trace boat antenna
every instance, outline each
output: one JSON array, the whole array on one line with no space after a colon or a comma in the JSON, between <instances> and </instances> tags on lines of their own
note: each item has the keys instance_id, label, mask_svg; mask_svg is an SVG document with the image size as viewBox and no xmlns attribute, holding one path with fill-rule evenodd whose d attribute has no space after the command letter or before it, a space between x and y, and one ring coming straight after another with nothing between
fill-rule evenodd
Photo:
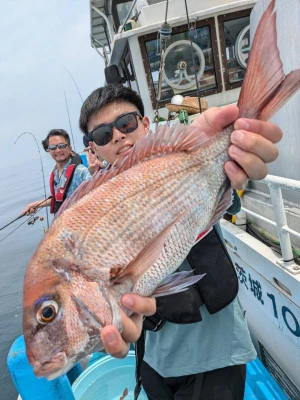
<instances>
[{"instance_id":1,"label":"boat antenna","mask_svg":"<svg viewBox=\"0 0 300 400\"><path fill-rule=\"evenodd\" d=\"M196 84L197 88L197 96L199 107L200 113L202 113L202 108L200 98L200 86L198 81L196 68L195 63L193 48L192 33L191 25L190 22L189 17L187 4L187 0L184 0L185 2L186 15L188 26L189 36L190 42L191 54L193 66L195 77ZM195 28L194 28L196 31L196 24L195 22Z\"/></svg>"},{"instance_id":2,"label":"boat antenna","mask_svg":"<svg viewBox=\"0 0 300 400\"><path fill-rule=\"evenodd\" d=\"M20 138L20 137L26 134L28 134L32 136L36 143L39 154L40 161L42 174L43 180L44 191L44 195L45 201L47 198L46 193L46 189L45 180L44 169L41 154L39 145L35 136L35 135L30 132L24 132L18 136L14 143L15 145ZM47 227L49 230L49 222L48 209L46 208Z\"/></svg>"}]
</instances>

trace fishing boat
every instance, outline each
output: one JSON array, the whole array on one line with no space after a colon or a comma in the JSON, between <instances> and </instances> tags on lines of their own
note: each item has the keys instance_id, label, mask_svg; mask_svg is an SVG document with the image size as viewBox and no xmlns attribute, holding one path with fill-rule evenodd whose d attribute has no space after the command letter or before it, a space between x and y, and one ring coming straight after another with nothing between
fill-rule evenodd
<instances>
[{"instance_id":1,"label":"fishing boat","mask_svg":"<svg viewBox=\"0 0 300 400\"><path fill-rule=\"evenodd\" d=\"M121 83L134 89L141 95L145 108L145 114L152 118L153 128L162 123L190 123L198 113L209 107L236 103L245 73L252 35L263 12L270 0L133 0L90 0L91 45L105 62L105 82L110 83ZM245 399L300 399L300 160L298 156L300 116L296 111L300 103L300 92L272 119L284 130L284 138L279 146L280 156L269 168L270 174L263 181L250 183L242 194L242 211L234 218L224 218L221 222L225 242L236 269L240 284L239 297L245 310L249 328L259 357L249 366ZM290 0L288 9L283 2L278 2L277 11L278 36L284 38L278 43L284 67L288 70L299 68L296 59L300 52L300 30L299 26L300 14L298 0ZM75 382L87 380L89 368L93 368L93 383L99 378L92 364ZM72 399L73 394L65 394L65 399ZM53 394L50 398L54 400L60 398ZM19 390L21 385L14 379Z\"/></svg>"},{"instance_id":2,"label":"fishing boat","mask_svg":"<svg viewBox=\"0 0 300 400\"><path fill-rule=\"evenodd\" d=\"M247 65L251 36L269 1L259 1L251 15L251 30L249 16L257 1L203 0L174 0L112 1L96 0L91 2L91 43L106 62L105 74L107 82L121 82L139 92L145 105L146 115L151 115L153 122L172 119L175 114L182 121L181 110L186 111L188 122L193 121L195 110L213 106L222 106L237 101ZM281 156L270 168L271 175L261 182L250 182L242 197L242 211L234 221L222 220L222 228L227 247L234 263L240 282L239 297L246 312L249 328L260 359L291 399L300 399L300 267L299 263L300 229L300 160L295 150L300 146L300 139L298 135L300 94L298 93L273 120L282 127L284 134L283 144L279 146ZM278 2L277 7L278 36L283 37L283 42L279 44L284 67L288 70L296 67L294 54L299 54L300 46L293 19L290 9L297 10L296 4L289 4L289 9L284 8L283 2ZM198 97L206 100L198 104Z\"/></svg>"}]
</instances>

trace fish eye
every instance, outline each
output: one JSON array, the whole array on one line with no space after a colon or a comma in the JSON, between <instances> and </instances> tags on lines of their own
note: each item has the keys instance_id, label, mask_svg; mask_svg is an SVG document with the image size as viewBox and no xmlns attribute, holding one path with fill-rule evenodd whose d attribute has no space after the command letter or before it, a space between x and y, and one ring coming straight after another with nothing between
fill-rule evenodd
<instances>
[{"instance_id":1,"label":"fish eye","mask_svg":"<svg viewBox=\"0 0 300 400\"><path fill-rule=\"evenodd\" d=\"M54 301L50 300L48 301L44 301L37 312L37 321L40 323L45 325L54 320L58 312L58 304Z\"/></svg>"}]
</instances>

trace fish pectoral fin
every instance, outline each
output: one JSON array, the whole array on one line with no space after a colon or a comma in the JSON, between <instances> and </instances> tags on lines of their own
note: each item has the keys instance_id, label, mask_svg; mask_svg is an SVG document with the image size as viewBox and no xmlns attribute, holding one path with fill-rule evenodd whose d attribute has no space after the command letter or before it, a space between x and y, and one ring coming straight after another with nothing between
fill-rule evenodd
<instances>
[{"instance_id":1,"label":"fish pectoral fin","mask_svg":"<svg viewBox=\"0 0 300 400\"><path fill-rule=\"evenodd\" d=\"M117 278L112 280L112 283L118 283L126 277L131 277L131 279L136 280L140 276L144 274L150 267L154 265L163 250L164 244L171 230L176 224L187 212L187 211L178 216L177 218L168 225L157 235L149 241L149 242L140 252L128 265L125 270L118 275Z\"/></svg>"},{"instance_id":2,"label":"fish pectoral fin","mask_svg":"<svg viewBox=\"0 0 300 400\"><path fill-rule=\"evenodd\" d=\"M190 286L196 283L205 276L205 274L201 275L191 275L193 271L181 271L183 272L178 272L171 275L164 280L155 290L152 296L157 297L169 295L181 292L187 290L189 286Z\"/></svg>"}]
</instances>

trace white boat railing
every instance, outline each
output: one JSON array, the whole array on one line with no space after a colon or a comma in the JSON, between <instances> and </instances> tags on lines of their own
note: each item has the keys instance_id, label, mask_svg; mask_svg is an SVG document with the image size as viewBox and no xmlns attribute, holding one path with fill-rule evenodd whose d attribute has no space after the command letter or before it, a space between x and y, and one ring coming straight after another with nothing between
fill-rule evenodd
<instances>
[{"instance_id":1,"label":"white boat railing","mask_svg":"<svg viewBox=\"0 0 300 400\"><path fill-rule=\"evenodd\" d=\"M244 207L241 208L244 212L271 225L276 227L280 243L282 258L277 263L293 274L300 274L300 266L294 262L294 258L290 235L291 234L300 239L300 233L288 227L285 208L282 195L282 189L300 192L300 181L280 177L271 175L267 175L267 177L260 182L262 182L268 185L275 216L275 222L263 216Z\"/></svg>"}]
</instances>

